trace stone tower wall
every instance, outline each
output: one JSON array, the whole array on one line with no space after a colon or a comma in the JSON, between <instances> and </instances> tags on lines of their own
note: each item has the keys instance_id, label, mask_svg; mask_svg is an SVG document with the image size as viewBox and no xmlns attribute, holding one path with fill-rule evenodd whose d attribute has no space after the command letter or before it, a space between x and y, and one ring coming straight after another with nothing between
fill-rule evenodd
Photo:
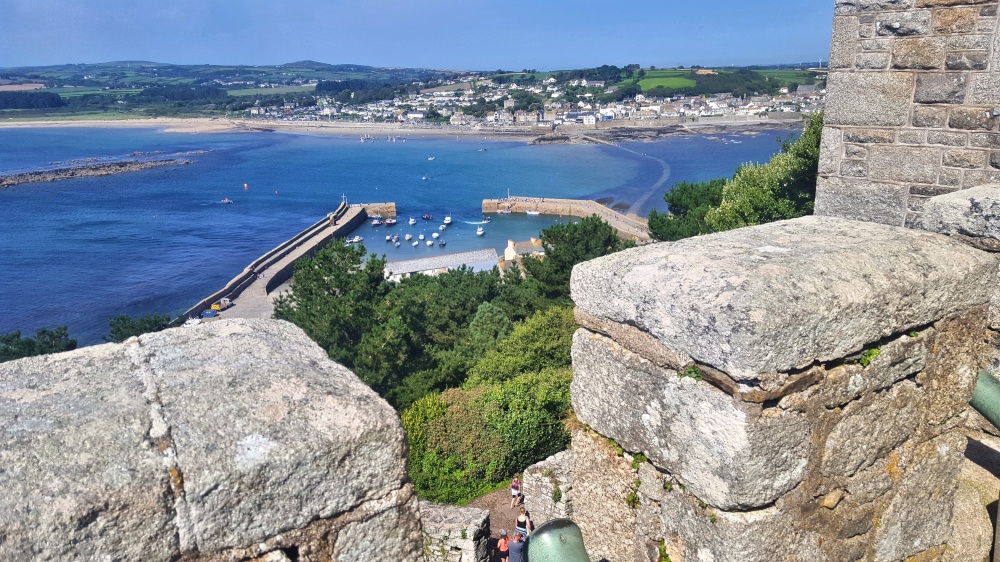
<instances>
[{"instance_id":1,"label":"stone tower wall","mask_svg":"<svg viewBox=\"0 0 1000 562\"><path fill-rule=\"evenodd\" d=\"M927 198L1000 180L1000 48L997 44L997 0L837 0L830 55L827 103L815 213L920 229Z\"/></svg>"}]
</instances>

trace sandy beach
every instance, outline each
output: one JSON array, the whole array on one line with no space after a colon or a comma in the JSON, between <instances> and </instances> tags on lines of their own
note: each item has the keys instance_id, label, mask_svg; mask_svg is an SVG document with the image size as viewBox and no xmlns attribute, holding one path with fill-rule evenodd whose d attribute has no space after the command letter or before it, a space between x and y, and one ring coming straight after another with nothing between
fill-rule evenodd
<instances>
[{"instance_id":1,"label":"sandy beach","mask_svg":"<svg viewBox=\"0 0 1000 562\"><path fill-rule=\"evenodd\" d=\"M353 137L369 135L378 138L388 136L419 138L461 137L485 140L532 141L545 134L543 130L535 131L525 128L497 129L489 128L475 128L447 125L423 125L380 123L352 123L339 121L236 120L221 118L156 118L105 120L48 120L28 121L0 120L0 128L78 127L155 127L171 133L271 132L276 131L305 134L323 134ZM666 121L661 125L640 127L623 125L611 127L590 128L565 126L559 128L559 135L569 137L565 142L590 142L584 136L621 140L653 140L662 136L760 130L801 127L801 121L770 120L736 121L714 120L710 122L677 124Z\"/></svg>"}]
</instances>

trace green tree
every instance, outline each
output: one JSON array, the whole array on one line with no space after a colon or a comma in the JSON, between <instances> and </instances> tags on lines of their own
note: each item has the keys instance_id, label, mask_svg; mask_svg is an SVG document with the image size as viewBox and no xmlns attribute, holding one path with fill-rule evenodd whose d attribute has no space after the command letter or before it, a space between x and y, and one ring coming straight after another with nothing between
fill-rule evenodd
<instances>
[{"instance_id":1,"label":"green tree","mask_svg":"<svg viewBox=\"0 0 1000 562\"><path fill-rule=\"evenodd\" d=\"M541 239L545 254L543 259L531 258L525 259L523 263L527 271L542 283L547 297L555 299L568 298L570 277L573 265L633 246L635 242L619 240L613 228L596 215L592 215L576 223L555 225L542 231Z\"/></svg>"},{"instance_id":2,"label":"green tree","mask_svg":"<svg viewBox=\"0 0 1000 562\"><path fill-rule=\"evenodd\" d=\"M384 259L372 255L364 262L365 250L363 246L346 245L340 240L334 240L311 257L297 261L288 293L276 299L274 317L292 322L304 330L308 336L325 349L332 359L349 367L354 367L357 347L375 320L376 303L387 295L391 287L384 277Z\"/></svg>"},{"instance_id":3,"label":"green tree","mask_svg":"<svg viewBox=\"0 0 1000 562\"><path fill-rule=\"evenodd\" d=\"M4 362L32 356L35 356L74 350L78 343L68 335L68 330L66 326L60 326L52 330L41 328L37 330L34 338L23 338L18 330L0 335L0 362Z\"/></svg>"},{"instance_id":4,"label":"green tree","mask_svg":"<svg viewBox=\"0 0 1000 562\"><path fill-rule=\"evenodd\" d=\"M798 217L812 212L815 192L823 119L822 114L811 114L802 135L795 141L783 140L780 151L767 164L749 164L742 166L725 186L721 204L706 214L705 221L713 230L720 231Z\"/></svg>"},{"instance_id":5,"label":"green tree","mask_svg":"<svg viewBox=\"0 0 1000 562\"><path fill-rule=\"evenodd\" d=\"M152 314L148 314L140 317L134 318L128 315L120 315L109 318L109 328L110 332L109 336L103 339L110 342L122 342L131 337L147 333L159 331L165 329L169 326L171 319L169 315Z\"/></svg>"},{"instance_id":6,"label":"green tree","mask_svg":"<svg viewBox=\"0 0 1000 562\"><path fill-rule=\"evenodd\" d=\"M510 336L499 343L496 348L486 352L470 371L464 386L470 388L485 382L499 382L509 380L521 374L540 372L555 368L568 367L571 361L570 353L573 334L578 327L575 321L572 308L556 306L537 313L515 327Z\"/></svg>"},{"instance_id":7,"label":"green tree","mask_svg":"<svg viewBox=\"0 0 1000 562\"><path fill-rule=\"evenodd\" d=\"M678 182L663 196L669 207L669 213L657 213L654 208L650 213L648 219L650 234L658 240L674 241L689 237L712 232L711 228L705 223L705 216L713 207L717 207L721 202L723 189L726 183L725 179L715 179L701 182Z\"/></svg>"}]
</instances>

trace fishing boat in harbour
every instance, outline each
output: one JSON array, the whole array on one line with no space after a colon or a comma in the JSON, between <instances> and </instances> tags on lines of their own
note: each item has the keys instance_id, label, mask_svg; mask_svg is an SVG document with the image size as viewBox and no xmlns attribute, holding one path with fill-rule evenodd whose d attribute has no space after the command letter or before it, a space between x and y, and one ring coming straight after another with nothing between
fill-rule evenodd
<instances>
[{"instance_id":1,"label":"fishing boat in harbour","mask_svg":"<svg viewBox=\"0 0 1000 562\"><path fill-rule=\"evenodd\" d=\"M423 240L425 239L425 235L421 233L418 237L419 240Z\"/></svg>"},{"instance_id":2,"label":"fishing boat in harbour","mask_svg":"<svg viewBox=\"0 0 1000 562\"><path fill-rule=\"evenodd\" d=\"M408 223L410 225L415 225L417 221L416 220L415 218L411 217L410 216Z\"/></svg>"},{"instance_id":3,"label":"fishing boat in harbour","mask_svg":"<svg viewBox=\"0 0 1000 562\"><path fill-rule=\"evenodd\" d=\"M426 243L429 247L434 245L434 241L432 240L427 240Z\"/></svg>"},{"instance_id":4,"label":"fishing boat in harbour","mask_svg":"<svg viewBox=\"0 0 1000 562\"><path fill-rule=\"evenodd\" d=\"M491 221L491 217L487 216L483 216L483 218L482 222L485 223L490 223Z\"/></svg>"},{"instance_id":5,"label":"fishing boat in harbour","mask_svg":"<svg viewBox=\"0 0 1000 562\"><path fill-rule=\"evenodd\" d=\"M372 226L379 226L383 224L383 221L379 219L375 219L371 221Z\"/></svg>"},{"instance_id":6,"label":"fishing boat in harbour","mask_svg":"<svg viewBox=\"0 0 1000 562\"><path fill-rule=\"evenodd\" d=\"M440 235L438 232L434 232L433 234L432 232L432 238L436 239L440 237Z\"/></svg>"},{"instance_id":7,"label":"fishing boat in harbour","mask_svg":"<svg viewBox=\"0 0 1000 562\"><path fill-rule=\"evenodd\" d=\"M446 230L447 226L448 225L443 224L439 226L439 230L442 231Z\"/></svg>"},{"instance_id":8,"label":"fishing boat in harbour","mask_svg":"<svg viewBox=\"0 0 1000 562\"><path fill-rule=\"evenodd\" d=\"M498 214L510 214L513 212L509 209L505 209L501 208L503 209L499 209L495 212Z\"/></svg>"},{"instance_id":9,"label":"fishing boat in harbour","mask_svg":"<svg viewBox=\"0 0 1000 562\"><path fill-rule=\"evenodd\" d=\"M439 247L443 247L442 248L446 246L446 241L442 240L439 243Z\"/></svg>"},{"instance_id":10,"label":"fishing boat in harbour","mask_svg":"<svg viewBox=\"0 0 1000 562\"><path fill-rule=\"evenodd\" d=\"M433 217L429 214L425 214L421 216L423 220L433 220Z\"/></svg>"},{"instance_id":11,"label":"fishing boat in harbour","mask_svg":"<svg viewBox=\"0 0 1000 562\"><path fill-rule=\"evenodd\" d=\"M405 241L410 241L412 238L412 234L408 233L406 234L405 235Z\"/></svg>"},{"instance_id":12,"label":"fishing boat in harbour","mask_svg":"<svg viewBox=\"0 0 1000 562\"><path fill-rule=\"evenodd\" d=\"M479 227L478 227L476 232L477 236L484 236L485 231L483 227L481 226Z\"/></svg>"},{"instance_id":13,"label":"fishing boat in harbour","mask_svg":"<svg viewBox=\"0 0 1000 562\"><path fill-rule=\"evenodd\" d=\"M443 222L444 225L449 225L452 221L452 219L450 215L444 217Z\"/></svg>"},{"instance_id":14,"label":"fishing boat in harbour","mask_svg":"<svg viewBox=\"0 0 1000 562\"><path fill-rule=\"evenodd\" d=\"M526 214L531 215L540 215L540 211L534 210L528 210L527 209Z\"/></svg>"},{"instance_id":15,"label":"fishing boat in harbour","mask_svg":"<svg viewBox=\"0 0 1000 562\"><path fill-rule=\"evenodd\" d=\"M389 218L384 221L384 224L388 226L392 226L397 224L397 219L393 218Z\"/></svg>"}]
</instances>

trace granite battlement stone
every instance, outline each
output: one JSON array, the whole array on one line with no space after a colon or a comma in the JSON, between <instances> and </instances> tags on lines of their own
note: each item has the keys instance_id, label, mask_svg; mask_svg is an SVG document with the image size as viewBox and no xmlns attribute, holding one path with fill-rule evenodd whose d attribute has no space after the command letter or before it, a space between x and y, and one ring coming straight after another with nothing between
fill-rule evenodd
<instances>
[{"instance_id":1,"label":"granite battlement stone","mask_svg":"<svg viewBox=\"0 0 1000 562\"><path fill-rule=\"evenodd\" d=\"M756 381L763 374L799 369L820 362L843 358L884 337L931 323L949 314L989 302L998 262L996 257L941 235L872 223L862 223L837 218L813 216L628 250L578 265L571 278L572 297L580 311L594 318L631 326L651 335L666 349L721 370L738 381Z\"/></svg>"}]
</instances>

